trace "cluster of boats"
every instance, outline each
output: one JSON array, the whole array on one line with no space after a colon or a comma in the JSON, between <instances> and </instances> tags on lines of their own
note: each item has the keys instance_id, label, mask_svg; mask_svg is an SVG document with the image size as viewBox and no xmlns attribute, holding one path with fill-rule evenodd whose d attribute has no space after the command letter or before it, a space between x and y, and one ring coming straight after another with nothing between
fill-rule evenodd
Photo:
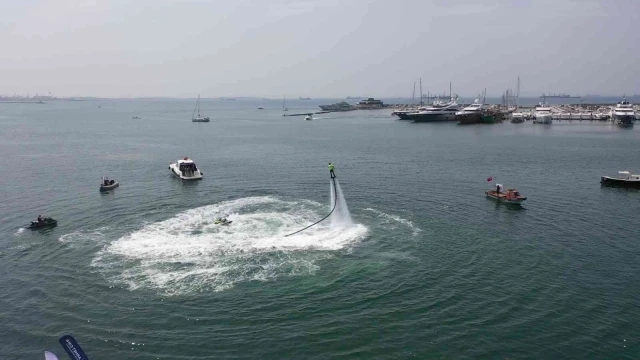
<instances>
[{"instance_id":1,"label":"cluster of boats","mask_svg":"<svg viewBox=\"0 0 640 360\"><path fill-rule=\"evenodd\" d=\"M458 121L461 124L473 124L502 122L511 110L501 110L495 107L487 106L484 100L479 97L471 104L465 107L458 103L458 96L454 96L447 102L436 99L430 106L420 107L416 109L400 110L395 111L391 114L402 120L410 120L417 123L430 122Z\"/></svg>"},{"instance_id":2,"label":"cluster of boats","mask_svg":"<svg viewBox=\"0 0 640 360\"><path fill-rule=\"evenodd\" d=\"M640 174L632 174L628 171L619 171L617 177L606 176L602 176L600 182L602 186L633 188L640 189ZM502 184L497 184L495 190L490 190L485 192L486 196L499 202L516 205L521 205L528 198L521 194L517 189L511 188L504 191Z\"/></svg>"},{"instance_id":3,"label":"cluster of boats","mask_svg":"<svg viewBox=\"0 0 640 360\"><path fill-rule=\"evenodd\" d=\"M333 104L325 105L318 105L323 111L334 112L340 112L358 110L367 110L380 109L388 107L388 105L384 104L383 101L373 98L368 98L358 102L356 105L351 105L345 101L341 101Z\"/></svg>"},{"instance_id":4,"label":"cluster of boats","mask_svg":"<svg viewBox=\"0 0 640 360\"><path fill-rule=\"evenodd\" d=\"M534 112L514 112L512 115L512 122L522 122L526 120L533 120L533 123L546 124L550 124L555 120L586 120L609 121L613 122L619 125L633 125L640 115L640 112L636 112L632 104L624 98L612 107L601 107L595 111L587 111L570 107L552 107L547 105L545 101L536 106Z\"/></svg>"},{"instance_id":5,"label":"cluster of boats","mask_svg":"<svg viewBox=\"0 0 640 360\"><path fill-rule=\"evenodd\" d=\"M198 168L193 160L188 157L184 157L169 165L169 169L174 175L182 180L201 180L203 177L203 172ZM31 229L40 229L53 227L57 226L58 221L52 218L39 216L36 221L32 221L28 228ZM108 177L103 177L99 187L100 192L104 192L113 190L119 186L119 183L113 179L109 179ZM218 218L214 220L214 224L225 225L229 225L233 222L225 218Z\"/></svg>"},{"instance_id":6,"label":"cluster of boats","mask_svg":"<svg viewBox=\"0 0 640 360\"><path fill-rule=\"evenodd\" d=\"M479 96L473 103L465 107L459 104L457 97L453 97L447 102L436 100L429 106L395 111L391 113L402 120L410 120L414 122L428 122L457 121L461 124L495 123L508 119L513 123L521 123L528 120L533 120L533 123L550 124L555 120L569 120L573 119L588 120L611 121L620 125L633 125L640 115L634 108L632 104L624 98L613 107L602 107L596 111L586 112L567 112L558 107L551 107L544 100L530 112L517 112L515 107L509 108L487 105L484 100L484 96Z\"/></svg>"}]
</instances>

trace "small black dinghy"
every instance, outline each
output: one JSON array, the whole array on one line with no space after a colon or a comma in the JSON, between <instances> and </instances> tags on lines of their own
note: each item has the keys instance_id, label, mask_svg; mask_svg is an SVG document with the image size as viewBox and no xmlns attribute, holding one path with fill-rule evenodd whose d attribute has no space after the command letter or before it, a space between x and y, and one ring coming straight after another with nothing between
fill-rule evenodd
<instances>
[{"instance_id":1,"label":"small black dinghy","mask_svg":"<svg viewBox=\"0 0 640 360\"><path fill-rule=\"evenodd\" d=\"M39 229L43 228L54 227L57 225L58 221L52 218L39 218L39 220L37 221L32 221L28 228L31 229Z\"/></svg>"},{"instance_id":2,"label":"small black dinghy","mask_svg":"<svg viewBox=\"0 0 640 360\"><path fill-rule=\"evenodd\" d=\"M119 183L116 181L112 179L108 179L107 177L103 177L103 179L100 185L100 191L107 191L112 190L119 186Z\"/></svg>"}]
</instances>

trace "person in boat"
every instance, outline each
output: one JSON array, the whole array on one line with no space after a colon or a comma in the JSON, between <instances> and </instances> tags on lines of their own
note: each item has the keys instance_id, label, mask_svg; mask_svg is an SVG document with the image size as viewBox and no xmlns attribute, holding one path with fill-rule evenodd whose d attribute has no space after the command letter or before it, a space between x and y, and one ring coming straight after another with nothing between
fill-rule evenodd
<instances>
[{"instance_id":1,"label":"person in boat","mask_svg":"<svg viewBox=\"0 0 640 360\"><path fill-rule=\"evenodd\" d=\"M496 184L496 195L499 196L500 194L500 185L498 184Z\"/></svg>"},{"instance_id":2,"label":"person in boat","mask_svg":"<svg viewBox=\"0 0 640 360\"><path fill-rule=\"evenodd\" d=\"M331 178L335 178L336 176L334 172L334 168L335 168L333 164L330 162L329 161L328 166L330 172L330 176Z\"/></svg>"},{"instance_id":3,"label":"person in boat","mask_svg":"<svg viewBox=\"0 0 640 360\"><path fill-rule=\"evenodd\" d=\"M43 220L42 215L38 215L37 222L40 223L44 222L44 218Z\"/></svg>"}]
</instances>

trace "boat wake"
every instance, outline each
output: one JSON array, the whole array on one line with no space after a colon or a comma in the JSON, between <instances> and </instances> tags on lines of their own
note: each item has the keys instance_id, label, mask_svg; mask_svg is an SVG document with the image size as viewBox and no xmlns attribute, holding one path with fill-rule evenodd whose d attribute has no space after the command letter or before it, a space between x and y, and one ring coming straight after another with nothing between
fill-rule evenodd
<instances>
[{"instance_id":1,"label":"boat wake","mask_svg":"<svg viewBox=\"0 0 640 360\"><path fill-rule=\"evenodd\" d=\"M94 230L81 230L65 234L59 237L58 241L69 245L73 247L79 247L84 245L91 244L102 243L108 241L110 227L102 227Z\"/></svg>"},{"instance_id":2,"label":"boat wake","mask_svg":"<svg viewBox=\"0 0 640 360\"><path fill-rule=\"evenodd\" d=\"M412 236L417 236L422 230L414 225L412 221L403 218L399 216L385 213L375 209L369 208L362 209L371 212L380 218L386 219L390 222L392 221L403 225L409 228L412 232Z\"/></svg>"},{"instance_id":3,"label":"boat wake","mask_svg":"<svg viewBox=\"0 0 640 360\"><path fill-rule=\"evenodd\" d=\"M18 229L14 232L13 236L14 235L15 236L19 236L27 229L23 227L22 227Z\"/></svg>"},{"instance_id":4,"label":"boat wake","mask_svg":"<svg viewBox=\"0 0 640 360\"><path fill-rule=\"evenodd\" d=\"M335 256L337 251L349 249L366 235L368 229L361 224L335 225L322 223L298 234L288 237L283 236L311 223L328 210L325 205L306 200L298 201L286 201L267 196L243 198L188 210L164 221L148 224L139 230L115 240L98 253L92 264L100 268L111 281L128 284L130 289L143 288L152 288L169 295L176 295L202 291L222 291L239 282L252 280L267 281L283 276L311 274L318 269L317 262ZM213 224L217 217L225 217L234 223L228 226Z\"/></svg>"}]
</instances>

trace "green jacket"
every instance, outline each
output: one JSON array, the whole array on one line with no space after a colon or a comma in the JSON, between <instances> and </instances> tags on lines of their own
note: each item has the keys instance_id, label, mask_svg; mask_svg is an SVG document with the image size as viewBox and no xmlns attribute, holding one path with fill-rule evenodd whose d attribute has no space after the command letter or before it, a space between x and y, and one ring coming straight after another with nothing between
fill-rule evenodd
<instances>
[{"instance_id":1,"label":"green jacket","mask_svg":"<svg viewBox=\"0 0 640 360\"><path fill-rule=\"evenodd\" d=\"M328 167L330 171L334 170L334 165L333 164L329 164Z\"/></svg>"}]
</instances>

